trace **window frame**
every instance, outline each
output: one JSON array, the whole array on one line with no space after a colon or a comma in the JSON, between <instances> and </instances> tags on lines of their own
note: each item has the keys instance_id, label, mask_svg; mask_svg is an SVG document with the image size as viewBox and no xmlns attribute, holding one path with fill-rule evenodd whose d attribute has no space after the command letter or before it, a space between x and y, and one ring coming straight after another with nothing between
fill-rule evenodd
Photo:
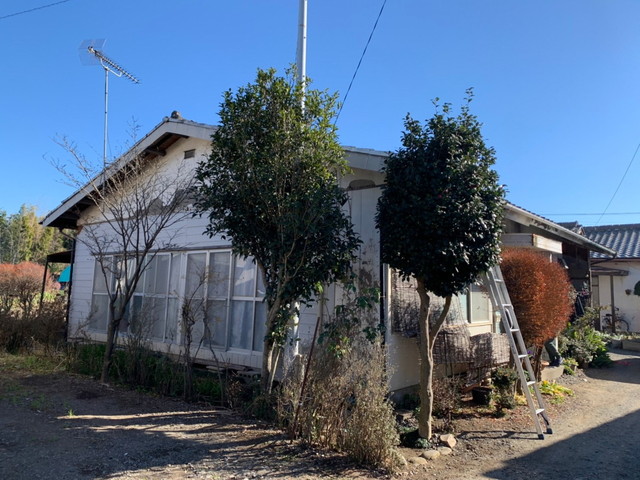
<instances>
[{"instance_id":1,"label":"window frame","mask_svg":"<svg viewBox=\"0 0 640 480\"><path fill-rule=\"evenodd\" d=\"M255 338L265 329L260 327L259 322L265 322L267 314L261 315L259 304L265 301L263 280L259 267L252 257L243 258L233 254L231 248L220 248L216 249L198 249L183 251L162 251L154 252L137 285L118 333L122 336L132 335L130 313L138 308L144 309L146 305L153 305L154 300L163 302L162 314L159 320L154 318L149 333L149 339L154 342L181 344L184 333L180 327L180 315L187 298L190 279L189 260L197 255L204 255L204 270L207 276L205 283L198 285L196 289L202 289L202 294L193 298L201 301L204 306L204 316L203 321L209 323L206 329L203 322L201 334L203 343L214 350L241 354L262 353L263 340ZM89 331L96 333L106 333L110 319L108 291L97 291L96 287L104 283L100 262L94 257L94 271L91 295L91 308L90 319L96 312L96 297L106 297L107 305L103 320L90 320ZM245 345L232 345L233 302L250 302L251 332L244 337L246 341ZM228 258L224 294L211 294L211 262L215 255L226 254ZM209 310L210 302L224 302L224 337L221 342L214 342L210 332L216 329L211 329ZM236 294L237 268L242 261L245 267L242 272L251 271L249 294L243 291ZM157 293L159 259L168 257L168 267L161 292ZM171 300L176 301L175 325L170 325L172 307ZM111 291L115 287L116 277L113 268L108 277L111 284ZM162 337L154 335L157 320L161 323ZM104 256L112 262L118 262L118 254ZM150 274L154 276L153 280L149 279ZM193 339L199 342L200 338Z\"/></svg>"},{"instance_id":2,"label":"window frame","mask_svg":"<svg viewBox=\"0 0 640 480\"><path fill-rule=\"evenodd\" d=\"M490 298L488 293L478 285L474 283L472 283L465 288L464 292L458 295L462 310L467 324L476 326L485 325L493 324L493 309ZM482 302L485 304L487 315L486 317L478 318L476 314L479 308L477 299L480 294L482 297Z\"/></svg>"}]
</instances>

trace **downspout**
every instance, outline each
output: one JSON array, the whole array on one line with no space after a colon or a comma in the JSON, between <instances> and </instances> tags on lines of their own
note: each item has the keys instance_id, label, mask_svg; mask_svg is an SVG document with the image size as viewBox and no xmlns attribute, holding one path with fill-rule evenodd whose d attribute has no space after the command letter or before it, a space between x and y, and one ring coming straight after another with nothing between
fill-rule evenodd
<instances>
[{"instance_id":1,"label":"downspout","mask_svg":"<svg viewBox=\"0 0 640 480\"><path fill-rule=\"evenodd\" d=\"M391 329L388 323L390 320L390 301L389 294L390 290L389 285L389 269L387 265L382 262L380 250L380 310L379 314L380 316L379 327L382 333L382 346L386 345L388 341L388 336Z\"/></svg>"}]
</instances>

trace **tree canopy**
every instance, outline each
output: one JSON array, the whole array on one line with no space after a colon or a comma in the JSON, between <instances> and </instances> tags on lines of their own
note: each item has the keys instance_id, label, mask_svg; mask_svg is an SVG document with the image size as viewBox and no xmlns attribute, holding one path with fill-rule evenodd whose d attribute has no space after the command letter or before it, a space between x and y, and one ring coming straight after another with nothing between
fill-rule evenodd
<instances>
[{"instance_id":1,"label":"tree canopy","mask_svg":"<svg viewBox=\"0 0 640 480\"><path fill-rule=\"evenodd\" d=\"M71 241L58 231L52 228L45 228L39 224L41 218L37 215L35 207L23 205L17 213L10 214L0 209L0 263L18 263L28 261L44 264L47 255L70 248Z\"/></svg>"},{"instance_id":2,"label":"tree canopy","mask_svg":"<svg viewBox=\"0 0 640 480\"><path fill-rule=\"evenodd\" d=\"M499 237L502 227L504 189L498 182L498 175L491 167L495 161L495 150L485 145L477 118L471 114L468 102L457 117L450 116L448 104L424 125L407 115L401 148L389 156L385 164L386 182L379 204L376 221L382 237L382 258L405 277L414 276L423 280L428 291L442 297L458 293L475 280L478 275L497 263L499 256Z\"/></svg>"},{"instance_id":3,"label":"tree canopy","mask_svg":"<svg viewBox=\"0 0 640 480\"><path fill-rule=\"evenodd\" d=\"M294 80L292 72L286 77L277 76L275 70L259 70L255 82L239 88L237 92L226 91L219 113L220 125L212 137L212 151L209 159L200 164L197 171L197 210L210 218L206 233L229 235L235 253L242 256L253 256L263 272L266 287L267 319L263 368L263 388L270 388L265 377L272 376L278 357L278 349L286 339L287 324L296 312L296 302L311 300L322 284L343 276L350 268L359 240L352 227L350 219L342 208L348 199L346 193L339 188L337 178L348 169L332 122L337 96L313 89L304 90L302 84Z\"/></svg>"}]
</instances>

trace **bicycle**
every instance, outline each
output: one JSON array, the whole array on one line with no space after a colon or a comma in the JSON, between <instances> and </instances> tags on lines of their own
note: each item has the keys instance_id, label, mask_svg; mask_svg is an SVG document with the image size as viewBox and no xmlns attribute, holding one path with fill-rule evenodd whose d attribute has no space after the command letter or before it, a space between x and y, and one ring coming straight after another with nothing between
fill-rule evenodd
<instances>
[{"instance_id":1,"label":"bicycle","mask_svg":"<svg viewBox=\"0 0 640 480\"><path fill-rule=\"evenodd\" d=\"M629 324L622 316L617 310L619 310L616 307L615 333L624 333L629 332ZM608 333L613 333L614 329L612 327L612 313L606 313L601 321L602 331Z\"/></svg>"}]
</instances>

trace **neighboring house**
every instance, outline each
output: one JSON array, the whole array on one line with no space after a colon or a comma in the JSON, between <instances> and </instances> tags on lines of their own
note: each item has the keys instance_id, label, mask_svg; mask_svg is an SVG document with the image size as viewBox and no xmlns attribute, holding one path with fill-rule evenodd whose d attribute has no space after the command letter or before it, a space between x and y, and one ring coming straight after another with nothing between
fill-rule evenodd
<instances>
[{"instance_id":1,"label":"neighboring house","mask_svg":"<svg viewBox=\"0 0 640 480\"><path fill-rule=\"evenodd\" d=\"M207 307L208 335L203 327L196 331L195 343L203 342L205 346L197 351L197 361L201 363L213 362L214 358L230 365L252 369L260 369L265 312L260 277L252 260L232 256L230 241L219 236L211 238L204 234L207 218L189 216L164 234L165 239L171 239L170 246L158 250L134 297L134 310L143 305L153 305L152 327L150 333L154 348L160 351L179 354L182 340L178 320L181 302L193 288L192 282L199 270L208 272L208 285L200 294ZM384 179L381 169L387 153L373 150L343 147L352 172L339 180L349 194L348 211L363 242L355 268L360 278L381 288L383 303L380 314L387 327L385 341L388 346L392 389L398 390L418 383L418 355L416 341L394 328L393 305L402 304L403 299L398 296L399 281L387 267L380 264L379 235L375 227L376 205ZM69 337L87 335L98 341L105 341L107 320L106 294L97 263L83 243L83 226L92 219L92 206L84 189L80 189L44 218L43 224L50 227L79 229L73 261L69 317ZM589 239L512 204L506 204L504 244L538 249L565 262L575 283L589 282L589 252L612 253ZM149 161L160 162L169 170L181 164L185 175L191 174L196 164L210 149L210 138L216 127L168 116L132 148L137 152L142 152ZM488 299L482 288L472 284L466 293L460 296L456 308L472 334L496 331L496 322ZM326 316L340 300L340 290L334 285L326 289L323 300L301 312L299 334L303 348L311 343L317 322L324 322ZM164 245L161 237L157 245Z\"/></svg>"},{"instance_id":2,"label":"neighboring house","mask_svg":"<svg viewBox=\"0 0 640 480\"><path fill-rule=\"evenodd\" d=\"M640 332L640 224L622 224L617 225L589 226L579 227L585 236L593 241L606 246L615 251L616 255L612 257L598 252L592 252L592 281L594 306L602 307L601 316L612 313L612 309L619 309L615 311L629 323L630 331Z\"/></svg>"}]
</instances>

